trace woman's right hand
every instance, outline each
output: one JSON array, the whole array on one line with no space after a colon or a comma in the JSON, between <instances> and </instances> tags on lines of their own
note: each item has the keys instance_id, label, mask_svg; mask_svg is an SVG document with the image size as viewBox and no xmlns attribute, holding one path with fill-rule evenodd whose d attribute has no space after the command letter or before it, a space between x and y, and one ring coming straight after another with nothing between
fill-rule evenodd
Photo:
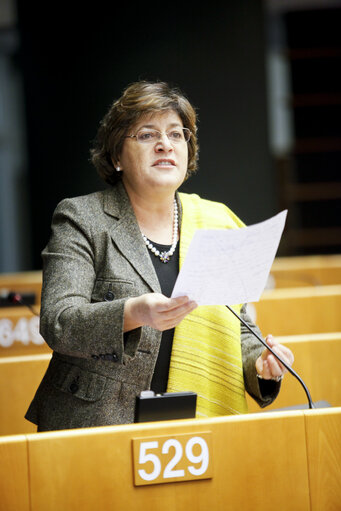
<instances>
[{"instance_id":1,"label":"woman's right hand","mask_svg":"<svg viewBox=\"0 0 341 511\"><path fill-rule=\"evenodd\" d=\"M169 298L159 293L148 293L138 297L130 298L126 301L124 311L124 332L129 331L139 327L147 325L160 331L171 329L178 325L187 314L194 310L197 306L196 302L190 300L186 296L174 298Z\"/></svg>"}]
</instances>

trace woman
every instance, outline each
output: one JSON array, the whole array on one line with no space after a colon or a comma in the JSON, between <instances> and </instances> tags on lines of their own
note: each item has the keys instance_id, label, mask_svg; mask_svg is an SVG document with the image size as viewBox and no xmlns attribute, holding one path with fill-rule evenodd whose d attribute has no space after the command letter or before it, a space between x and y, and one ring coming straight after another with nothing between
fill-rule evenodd
<instances>
[{"instance_id":1,"label":"woman","mask_svg":"<svg viewBox=\"0 0 341 511\"><path fill-rule=\"evenodd\" d=\"M101 123L92 153L92 162L111 188L87 196L64 200L57 207L53 217L51 239L42 254L44 264L41 318L41 333L53 351L52 360L25 417L38 425L38 431L128 423L133 421L135 398L143 390L151 388L157 392L191 390L198 393L197 417L247 412L244 388L263 406L269 404L277 395L285 368L247 332L225 307L197 307L188 297L169 298L177 275L192 236L197 228L239 228L244 224L224 205L204 200L196 195L178 194L177 189L196 170L198 152L195 111L183 94L164 83L141 82L131 84L111 107ZM269 336L267 341L290 365L294 359L290 350L278 344ZM244 306L240 312L246 318Z\"/></svg>"}]
</instances>

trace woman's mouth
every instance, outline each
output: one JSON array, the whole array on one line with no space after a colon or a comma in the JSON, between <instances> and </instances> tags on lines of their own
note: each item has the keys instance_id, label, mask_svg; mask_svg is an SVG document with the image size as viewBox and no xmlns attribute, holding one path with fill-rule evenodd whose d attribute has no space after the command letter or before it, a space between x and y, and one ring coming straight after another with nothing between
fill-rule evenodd
<instances>
[{"instance_id":1,"label":"woman's mouth","mask_svg":"<svg viewBox=\"0 0 341 511\"><path fill-rule=\"evenodd\" d=\"M174 160L166 159L159 159L152 165L155 167L170 168L175 166L175 164Z\"/></svg>"}]
</instances>

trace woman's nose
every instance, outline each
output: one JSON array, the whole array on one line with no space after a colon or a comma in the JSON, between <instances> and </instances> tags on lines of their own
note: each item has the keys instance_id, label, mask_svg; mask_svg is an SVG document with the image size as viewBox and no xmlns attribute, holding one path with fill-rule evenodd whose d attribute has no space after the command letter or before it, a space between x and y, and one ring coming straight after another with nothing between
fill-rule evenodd
<instances>
[{"instance_id":1,"label":"woman's nose","mask_svg":"<svg viewBox=\"0 0 341 511\"><path fill-rule=\"evenodd\" d=\"M173 147L167 135L168 134L162 133L164 134L160 134L160 138L157 142L155 149L158 152L165 151L169 151L173 150Z\"/></svg>"}]
</instances>

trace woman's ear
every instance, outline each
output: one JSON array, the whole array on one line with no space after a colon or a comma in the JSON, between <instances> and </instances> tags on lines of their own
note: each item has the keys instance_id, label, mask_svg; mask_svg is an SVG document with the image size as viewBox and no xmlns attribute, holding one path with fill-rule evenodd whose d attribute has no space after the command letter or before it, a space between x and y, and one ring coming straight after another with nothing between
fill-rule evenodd
<instances>
[{"instance_id":1,"label":"woman's ear","mask_svg":"<svg viewBox=\"0 0 341 511\"><path fill-rule=\"evenodd\" d=\"M117 162L115 162L112 158L112 162L114 167L117 172L123 171L122 170L122 168L119 161Z\"/></svg>"}]
</instances>

